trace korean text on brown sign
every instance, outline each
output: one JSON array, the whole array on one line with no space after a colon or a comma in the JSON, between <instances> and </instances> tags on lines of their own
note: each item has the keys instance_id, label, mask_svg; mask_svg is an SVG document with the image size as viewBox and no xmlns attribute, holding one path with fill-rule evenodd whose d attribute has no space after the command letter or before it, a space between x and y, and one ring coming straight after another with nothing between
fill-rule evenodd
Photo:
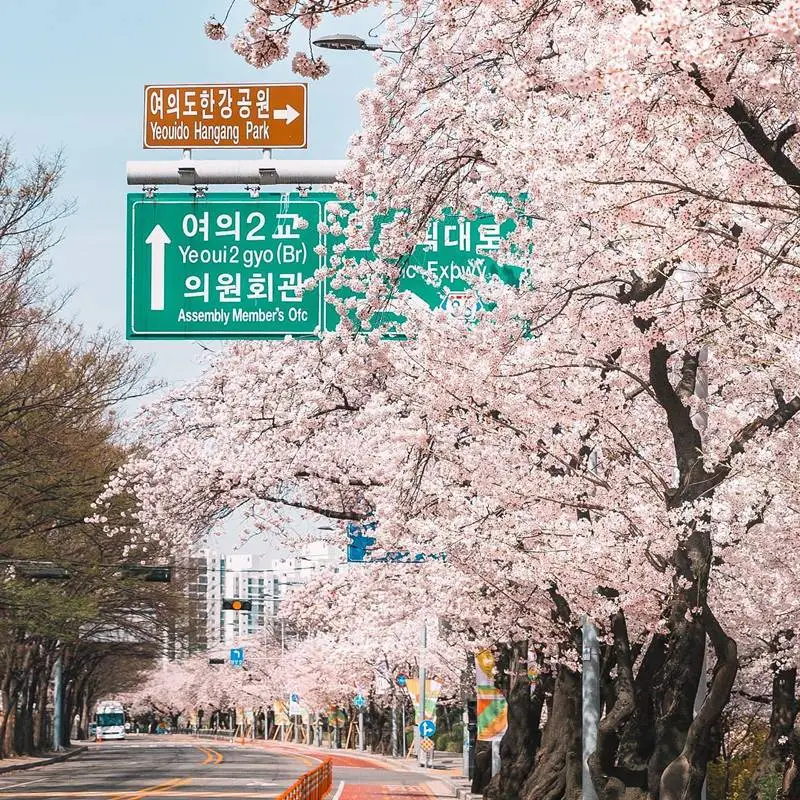
<instances>
[{"instance_id":1,"label":"korean text on brown sign","mask_svg":"<svg viewBox=\"0 0 800 800\"><path fill-rule=\"evenodd\" d=\"M307 84L218 85L151 85L145 87L144 148L307 148Z\"/></svg>"}]
</instances>

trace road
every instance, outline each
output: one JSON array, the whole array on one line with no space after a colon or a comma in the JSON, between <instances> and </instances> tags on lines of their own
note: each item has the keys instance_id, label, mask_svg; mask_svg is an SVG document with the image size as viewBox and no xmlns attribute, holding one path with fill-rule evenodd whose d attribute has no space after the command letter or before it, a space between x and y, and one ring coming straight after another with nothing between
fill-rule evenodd
<instances>
[{"instance_id":1,"label":"road","mask_svg":"<svg viewBox=\"0 0 800 800\"><path fill-rule=\"evenodd\" d=\"M239 798L275 798L298 777L319 763L303 755L278 753L214 742L172 743L165 737L139 737L120 742L105 742L91 747L88 753L66 762L0 776L0 799L66 800L70 798L99 798L103 800L145 800L149 798L171 798L175 800Z\"/></svg>"},{"instance_id":2,"label":"road","mask_svg":"<svg viewBox=\"0 0 800 800\"><path fill-rule=\"evenodd\" d=\"M148 800L152 798L170 798L174 800L221 800L229 798L260 800L275 798L301 775L320 763L320 758L330 757L334 766L334 785L330 797L339 800L373 800L391 798L402 800L435 800L443 795L419 773L407 770L404 765L388 765L342 751L317 752L312 755L300 748L274 743L242 746L213 740L193 740L188 737L138 736L122 742L107 742L91 745L88 753L61 763L0 775L0 800L68 800L86 798L105 800Z\"/></svg>"}]
</instances>

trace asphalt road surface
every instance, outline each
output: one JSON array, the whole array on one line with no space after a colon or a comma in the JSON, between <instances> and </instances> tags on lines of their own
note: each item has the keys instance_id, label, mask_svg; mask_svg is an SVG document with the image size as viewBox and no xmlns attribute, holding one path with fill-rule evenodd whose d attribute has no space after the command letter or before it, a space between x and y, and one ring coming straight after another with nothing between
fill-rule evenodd
<instances>
[{"instance_id":1,"label":"asphalt road surface","mask_svg":"<svg viewBox=\"0 0 800 800\"><path fill-rule=\"evenodd\" d=\"M319 762L299 754L269 752L261 748L251 748L215 742L173 743L166 736L132 738L119 742L105 742L92 746L88 753L62 763L0 775L0 800L66 800L70 798L99 798L103 800L146 800L150 798L171 798L175 800L213 800L227 798L274 798Z\"/></svg>"}]
</instances>

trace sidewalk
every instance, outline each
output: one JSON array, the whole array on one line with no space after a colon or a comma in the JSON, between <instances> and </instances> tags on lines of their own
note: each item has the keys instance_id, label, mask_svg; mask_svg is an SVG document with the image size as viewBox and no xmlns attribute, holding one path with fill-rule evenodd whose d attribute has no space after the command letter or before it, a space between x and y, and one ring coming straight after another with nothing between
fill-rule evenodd
<instances>
[{"instance_id":1,"label":"sidewalk","mask_svg":"<svg viewBox=\"0 0 800 800\"><path fill-rule=\"evenodd\" d=\"M54 752L40 756L29 756L16 758L0 759L0 774L3 774L20 770L25 770L60 762L77 756L89 750L88 746L84 745L70 747L64 751L58 753Z\"/></svg>"}]
</instances>

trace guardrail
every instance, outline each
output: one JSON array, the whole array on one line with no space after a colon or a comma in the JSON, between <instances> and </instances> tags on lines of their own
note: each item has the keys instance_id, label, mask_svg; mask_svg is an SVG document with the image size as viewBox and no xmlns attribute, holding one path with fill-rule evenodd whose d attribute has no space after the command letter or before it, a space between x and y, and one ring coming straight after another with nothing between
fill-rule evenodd
<instances>
[{"instance_id":1,"label":"guardrail","mask_svg":"<svg viewBox=\"0 0 800 800\"><path fill-rule=\"evenodd\" d=\"M284 792L278 796L277 800L322 800L331 788L333 783L332 761L328 759L317 767L302 776Z\"/></svg>"}]
</instances>

